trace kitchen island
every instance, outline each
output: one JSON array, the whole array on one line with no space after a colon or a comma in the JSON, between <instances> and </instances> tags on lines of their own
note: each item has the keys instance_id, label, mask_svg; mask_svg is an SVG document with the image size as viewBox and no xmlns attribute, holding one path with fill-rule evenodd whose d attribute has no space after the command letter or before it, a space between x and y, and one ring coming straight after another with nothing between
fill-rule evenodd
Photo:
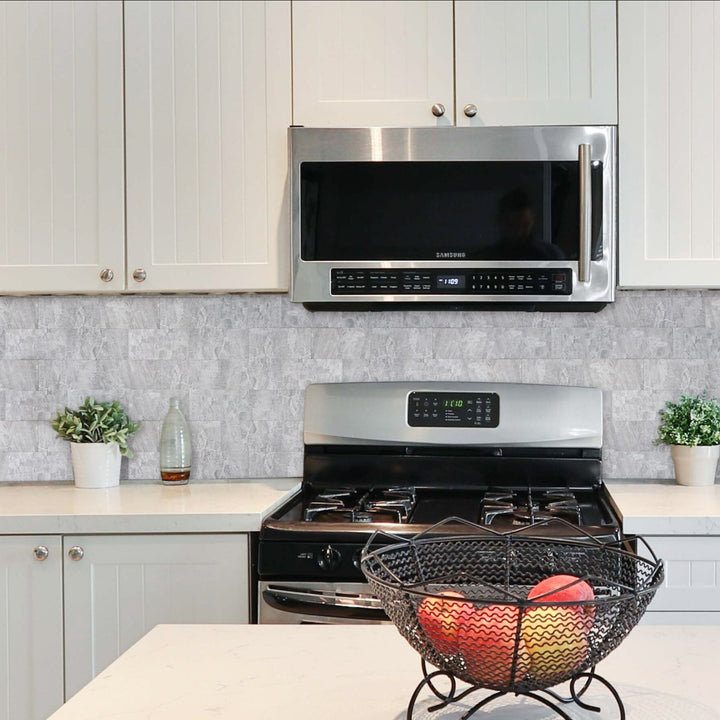
<instances>
[{"instance_id":1,"label":"kitchen island","mask_svg":"<svg viewBox=\"0 0 720 720\"><path fill-rule=\"evenodd\" d=\"M273 720L403 720L411 693L421 678L419 657L392 626L312 626L158 625L54 714L50 720L238 720L242 718ZM625 641L598 666L598 672L614 684L624 702L628 720L720 720L720 685L716 677L720 661L720 628L645 626L635 628ZM506 695L473 716L479 720L543 720L560 717L532 700ZM616 720L619 709L597 682L583 698L602 707L602 713L591 713L566 705L565 710L577 719ZM425 709L434 703L425 691L416 709L414 720L456 720L482 696L480 691L454 707L431 713Z\"/></svg>"}]
</instances>

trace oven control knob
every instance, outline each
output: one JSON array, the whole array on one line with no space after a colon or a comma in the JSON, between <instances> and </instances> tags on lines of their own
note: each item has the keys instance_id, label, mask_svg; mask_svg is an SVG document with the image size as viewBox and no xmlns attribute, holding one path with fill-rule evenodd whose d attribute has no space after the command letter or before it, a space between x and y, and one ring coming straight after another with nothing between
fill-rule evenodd
<instances>
[{"instance_id":1,"label":"oven control knob","mask_svg":"<svg viewBox=\"0 0 720 720\"><path fill-rule=\"evenodd\" d=\"M321 569L331 571L335 570L340 566L341 560L341 553L336 549L329 545L327 545L318 552L317 557L317 564Z\"/></svg>"}]
</instances>

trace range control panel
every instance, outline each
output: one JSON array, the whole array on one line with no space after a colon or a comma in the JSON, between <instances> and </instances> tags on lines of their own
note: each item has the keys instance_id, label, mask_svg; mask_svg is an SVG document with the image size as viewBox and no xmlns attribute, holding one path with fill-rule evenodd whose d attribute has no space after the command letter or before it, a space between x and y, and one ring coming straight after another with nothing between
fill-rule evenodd
<instances>
[{"instance_id":1,"label":"range control panel","mask_svg":"<svg viewBox=\"0 0 720 720\"><path fill-rule=\"evenodd\" d=\"M494 428L499 425L500 402L498 393L465 393L411 392L408 397L407 420L409 425L415 427L475 427Z\"/></svg>"},{"instance_id":2,"label":"range control panel","mask_svg":"<svg viewBox=\"0 0 720 720\"><path fill-rule=\"evenodd\" d=\"M343 269L332 268L331 273L331 294L336 295L381 295L386 294L401 295L406 294L443 295L570 295L572 291L572 270L568 268L520 269L465 269L389 270Z\"/></svg>"}]
</instances>

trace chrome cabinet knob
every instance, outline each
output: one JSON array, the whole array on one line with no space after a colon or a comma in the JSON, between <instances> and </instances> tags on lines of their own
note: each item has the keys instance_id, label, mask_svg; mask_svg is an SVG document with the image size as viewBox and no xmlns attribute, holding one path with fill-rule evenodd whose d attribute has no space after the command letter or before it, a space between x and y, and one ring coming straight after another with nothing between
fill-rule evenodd
<instances>
[{"instance_id":1,"label":"chrome cabinet knob","mask_svg":"<svg viewBox=\"0 0 720 720\"><path fill-rule=\"evenodd\" d=\"M69 549L68 555L72 561L78 561L82 559L84 555L84 549L79 546L74 546Z\"/></svg>"},{"instance_id":2,"label":"chrome cabinet knob","mask_svg":"<svg viewBox=\"0 0 720 720\"><path fill-rule=\"evenodd\" d=\"M477 115L478 109L475 104L469 104L464 107L463 111L466 116L471 118Z\"/></svg>"},{"instance_id":3,"label":"chrome cabinet knob","mask_svg":"<svg viewBox=\"0 0 720 720\"><path fill-rule=\"evenodd\" d=\"M431 108L433 115L437 117L442 117L445 113L445 106L439 103L435 103Z\"/></svg>"},{"instance_id":4,"label":"chrome cabinet knob","mask_svg":"<svg viewBox=\"0 0 720 720\"><path fill-rule=\"evenodd\" d=\"M138 282L142 282L146 279L147 275L146 271L141 268L136 268L133 273L133 279Z\"/></svg>"},{"instance_id":5,"label":"chrome cabinet knob","mask_svg":"<svg viewBox=\"0 0 720 720\"><path fill-rule=\"evenodd\" d=\"M114 277L114 272L109 268L104 268L100 273L100 279L104 282L111 282Z\"/></svg>"},{"instance_id":6,"label":"chrome cabinet knob","mask_svg":"<svg viewBox=\"0 0 720 720\"><path fill-rule=\"evenodd\" d=\"M38 545L40 546L35 547L33 551L36 559L41 562L47 559L49 555L49 551L47 547L43 545Z\"/></svg>"}]
</instances>

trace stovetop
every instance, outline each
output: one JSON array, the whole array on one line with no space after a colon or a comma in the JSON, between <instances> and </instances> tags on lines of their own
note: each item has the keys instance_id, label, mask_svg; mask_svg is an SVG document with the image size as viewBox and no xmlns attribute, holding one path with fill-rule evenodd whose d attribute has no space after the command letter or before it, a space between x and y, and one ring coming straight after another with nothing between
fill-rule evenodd
<instances>
[{"instance_id":1,"label":"stovetop","mask_svg":"<svg viewBox=\"0 0 720 720\"><path fill-rule=\"evenodd\" d=\"M345 535L355 537L378 530L405 535L420 532L449 517L457 517L501 532L534 525L544 520L558 518L566 522L542 523L538 528L538 534L563 536L568 534L568 523L593 536L610 536L619 527L603 484L599 483L590 487L574 487L567 485L536 487L523 486L446 488L412 487L307 489L290 505L278 511L264 523L264 536L282 533L299 534L306 539L322 539L330 535L336 540Z\"/></svg>"}]
</instances>

